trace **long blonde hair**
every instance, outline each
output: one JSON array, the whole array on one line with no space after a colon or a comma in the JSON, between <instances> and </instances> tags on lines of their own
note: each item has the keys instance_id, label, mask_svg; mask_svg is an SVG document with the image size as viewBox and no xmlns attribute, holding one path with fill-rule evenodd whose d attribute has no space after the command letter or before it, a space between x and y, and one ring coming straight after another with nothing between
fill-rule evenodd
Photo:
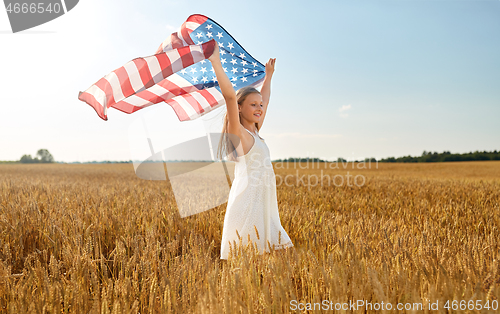
<instances>
[{"instance_id":1,"label":"long blonde hair","mask_svg":"<svg viewBox=\"0 0 500 314\"><path fill-rule=\"evenodd\" d=\"M224 116L224 121L221 136L219 143L217 154L217 159L222 159L226 155L228 156L228 160L234 161L237 159L238 155L234 146L228 135L228 125L229 123L227 113ZM261 94L258 90L253 87L243 87L236 92L236 96L238 105L241 105L249 94L256 93ZM255 123L256 128L258 131L258 123ZM241 114L240 116L240 124L241 122Z\"/></svg>"}]
</instances>

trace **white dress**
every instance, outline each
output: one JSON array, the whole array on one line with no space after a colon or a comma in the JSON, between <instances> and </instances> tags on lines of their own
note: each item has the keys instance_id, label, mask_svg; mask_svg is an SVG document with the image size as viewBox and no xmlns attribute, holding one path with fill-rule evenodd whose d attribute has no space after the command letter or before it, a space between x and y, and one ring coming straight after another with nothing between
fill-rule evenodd
<instances>
[{"instance_id":1,"label":"white dress","mask_svg":"<svg viewBox=\"0 0 500 314\"><path fill-rule=\"evenodd\" d=\"M265 141L245 128L254 138L254 144L247 154L238 157L235 166L234 178L229 195L225 216L221 244L221 259L228 259L231 244L233 252L241 236L243 246L247 244L249 235L251 241L256 243L261 255L265 252L270 252L269 246L275 249L281 249L294 246L281 224L278 211L276 188L276 177L271 162L269 151Z\"/></svg>"}]
</instances>

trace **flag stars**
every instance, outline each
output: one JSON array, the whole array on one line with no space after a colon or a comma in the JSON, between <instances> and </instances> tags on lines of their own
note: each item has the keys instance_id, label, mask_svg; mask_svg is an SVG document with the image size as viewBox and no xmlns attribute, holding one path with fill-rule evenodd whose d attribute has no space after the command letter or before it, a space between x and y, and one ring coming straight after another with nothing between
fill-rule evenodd
<instances>
[{"instance_id":1,"label":"flag stars","mask_svg":"<svg viewBox=\"0 0 500 314\"><path fill-rule=\"evenodd\" d=\"M201 28L192 33L191 37L200 45L208 40L213 39L217 41L223 71L229 76L231 84L235 89L251 83L263 76L262 64L253 58L235 41L231 42L232 38L226 35L222 29L215 24L209 24L205 23L205 29ZM213 68L208 60L201 60L196 64L179 71L182 76L194 86L201 90L214 86L218 86L218 81Z\"/></svg>"}]
</instances>

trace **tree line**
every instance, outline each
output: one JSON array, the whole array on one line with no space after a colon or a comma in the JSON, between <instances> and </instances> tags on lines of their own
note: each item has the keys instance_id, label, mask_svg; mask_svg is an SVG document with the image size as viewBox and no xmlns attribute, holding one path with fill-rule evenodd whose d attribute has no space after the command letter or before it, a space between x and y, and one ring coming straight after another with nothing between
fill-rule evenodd
<instances>
[{"instance_id":1,"label":"tree line","mask_svg":"<svg viewBox=\"0 0 500 314\"><path fill-rule=\"evenodd\" d=\"M21 163L51 163L55 162L55 161L51 153L46 149L39 149L35 157L34 158L30 155L23 155L19 161Z\"/></svg>"},{"instance_id":2,"label":"tree line","mask_svg":"<svg viewBox=\"0 0 500 314\"><path fill-rule=\"evenodd\" d=\"M478 151L460 154L453 154L448 151L443 151L442 153L426 151L424 150L421 156L414 157L410 156L411 155L396 158L392 157L380 159L379 162L440 162L463 161L469 161L492 160L500 160L500 151L494 150L493 152L481 151L483 152Z\"/></svg>"},{"instance_id":3,"label":"tree line","mask_svg":"<svg viewBox=\"0 0 500 314\"><path fill-rule=\"evenodd\" d=\"M378 160L374 157L366 158L362 160L356 160L353 162L404 162L440 162L463 161L497 160L500 160L500 151L495 150L491 152L483 151L478 151L460 154L453 154L448 151L443 151L442 153L427 151L424 150L421 156L409 156L383 158ZM55 161L51 153L46 149L39 149L34 158L30 155L24 154L18 162L23 163L54 163ZM291 158L273 160L273 162L331 162L316 157L314 158L305 158L289 157ZM339 156L336 161L339 162L348 162L347 160ZM95 161L91 163L118 163L113 161L109 161L99 162ZM129 163L133 161L121 161L119 163Z\"/></svg>"},{"instance_id":4,"label":"tree line","mask_svg":"<svg viewBox=\"0 0 500 314\"><path fill-rule=\"evenodd\" d=\"M453 154L448 151L443 151L442 153L426 151L424 150L421 156L414 156L393 157L383 158L378 160L374 157L366 158L362 160L354 160L354 162L426 162L440 162L463 161L495 160L500 160L500 151L496 150L492 152L482 151L483 152L478 151L460 154ZM291 158L273 160L273 162L331 162L318 158L305 158L289 157ZM349 161L339 156L335 162L347 162Z\"/></svg>"}]
</instances>

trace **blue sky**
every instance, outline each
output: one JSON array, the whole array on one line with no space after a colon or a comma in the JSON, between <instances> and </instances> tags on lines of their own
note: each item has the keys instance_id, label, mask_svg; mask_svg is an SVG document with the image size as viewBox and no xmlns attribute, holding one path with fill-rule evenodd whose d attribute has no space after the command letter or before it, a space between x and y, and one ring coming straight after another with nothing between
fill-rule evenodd
<instances>
[{"instance_id":1,"label":"blue sky","mask_svg":"<svg viewBox=\"0 0 500 314\"><path fill-rule=\"evenodd\" d=\"M58 161L127 160L131 158L127 129L135 117L113 109L108 110L108 121L101 120L91 107L77 99L78 92L86 89L103 76L134 58L152 55L163 40L178 28L190 14L199 13L209 16L220 24L254 57L264 63L271 57L277 58L271 100L264 125L260 133L268 145L273 159L292 157L318 157L330 160L343 157L349 160L369 157L382 158L391 156L418 155L425 151L461 153L478 150L500 150L500 0L453 1L433 0L366 1L348 0L322 1L109 1L83 0L64 16L23 33L11 34L6 12L0 9L0 76L2 113L0 117L0 160L17 160L24 154L35 154L39 148L47 148Z\"/></svg>"}]
</instances>

